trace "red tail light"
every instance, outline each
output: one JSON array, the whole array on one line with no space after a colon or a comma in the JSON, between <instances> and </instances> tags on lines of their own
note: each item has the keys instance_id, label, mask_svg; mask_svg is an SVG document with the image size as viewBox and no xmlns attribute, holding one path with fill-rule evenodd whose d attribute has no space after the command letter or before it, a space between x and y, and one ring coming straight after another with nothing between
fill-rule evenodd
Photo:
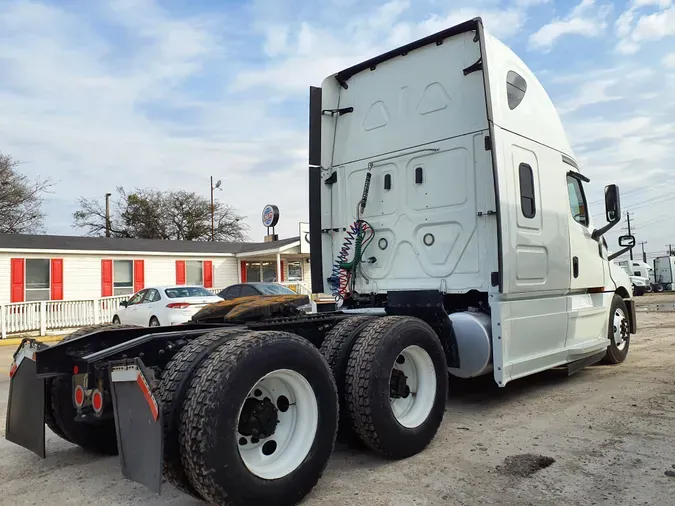
<instances>
[{"instance_id":1,"label":"red tail light","mask_svg":"<svg viewBox=\"0 0 675 506\"><path fill-rule=\"evenodd\" d=\"M92 406L94 410L97 414L100 414L103 409L103 397L100 391L98 389L93 391L92 398Z\"/></svg>"},{"instance_id":2,"label":"red tail light","mask_svg":"<svg viewBox=\"0 0 675 506\"><path fill-rule=\"evenodd\" d=\"M85 398L85 392L82 386L81 385L77 385L74 392L74 399L75 405L77 408L81 408L84 404Z\"/></svg>"},{"instance_id":3,"label":"red tail light","mask_svg":"<svg viewBox=\"0 0 675 506\"><path fill-rule=\"evenodd\" d=\"M190 304L185 302L182 302L178 303L170 303L166 306L169 308L174 309L182 309L186 308L190 306Z\"/></svg>"}]
</instances>

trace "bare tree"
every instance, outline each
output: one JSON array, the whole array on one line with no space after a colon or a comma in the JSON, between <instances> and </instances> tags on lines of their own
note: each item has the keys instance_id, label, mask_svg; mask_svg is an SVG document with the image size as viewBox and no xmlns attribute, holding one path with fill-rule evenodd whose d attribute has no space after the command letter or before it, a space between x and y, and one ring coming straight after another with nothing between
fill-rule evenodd
<instances>
[{"instance_id":1,"label":"bare tree","mask_svg":"<svg viewBox=\"0 0 675 506\"><path fill-rule=\"evenodd\" d=\"M136 189L132 192L128 192L122 187L118 187L116 196L112 201L110 221L111 236L121 238L171 239L176 240L207 241L211 239L211 209L209 199L196 193L183 190L163 192L153 189ZM215 241L239 242L246 240L248 227L232 207L218 201L214 203ZM86 229L86 234L90 236L104 236L106 229L106 219L103 201L81 198L79 201L80 209L74 213L74 227Z\"/></svg>"},{"instance_id":2,"label":"bare tree","mask_svg":"<svg viewBox=\"0 0 675 506\"><path fill-rule=\"evenodd\" d=\"M38 179L34 181L17 171L19 162L10 156L0 153L0 233L28 234L44 233L44 219L45 215L42 209L42 197L55 184L49 179Z\"/></svg>"}]
</instances>

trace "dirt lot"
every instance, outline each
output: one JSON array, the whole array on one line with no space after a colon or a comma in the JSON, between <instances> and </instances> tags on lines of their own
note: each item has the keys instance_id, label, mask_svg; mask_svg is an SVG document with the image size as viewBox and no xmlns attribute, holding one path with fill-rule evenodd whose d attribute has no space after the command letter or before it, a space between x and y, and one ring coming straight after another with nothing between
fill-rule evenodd
<instances>
[{"instance_id":1,"label":"dirt lot","mask_svg":"<svg viewBox=\"0 0 675 506\"><path fill-rule=\"evenodd\" d=\"M660 505L675 504L675 477L666 476L675 472L675 313L639 312L639 333L634 338L627 362L619 366L594 366L568 378L563 371L552 371L512 383L499 391L488 380L456 385L447 404L446 418L436 439L426 451L404 462L386 462L357 449L338 448L321 482L303 504L312 505L422 506L427 505ZM121 478L117 458L94 458L48 432L46 461L0 438L0 503L20 504L191 505L201 504L167 486L161 498ZM0 426L3 430L8 388L6 369L0 371ZM7 364L12 350L0 347L0 364ZM654 302L651 295L639 298L642 305Z\"/></svg>"}]
</instances>

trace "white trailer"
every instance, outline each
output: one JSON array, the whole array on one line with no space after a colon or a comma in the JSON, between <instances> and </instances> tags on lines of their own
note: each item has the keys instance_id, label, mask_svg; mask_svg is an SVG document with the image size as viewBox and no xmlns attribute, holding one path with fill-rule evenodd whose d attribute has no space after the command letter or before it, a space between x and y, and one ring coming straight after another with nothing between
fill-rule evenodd
<instances>
[{"instance_id":1,"label":"white trailer","mask_svg":"<svg viewBox=\"0 0 675 506\"><path fill-rule=\"evenodd\" d=\"M675 279L675 256L661 256L654 259L654 273L655 287L656 291L673 290Z\"/></svg>"}]
</instances>

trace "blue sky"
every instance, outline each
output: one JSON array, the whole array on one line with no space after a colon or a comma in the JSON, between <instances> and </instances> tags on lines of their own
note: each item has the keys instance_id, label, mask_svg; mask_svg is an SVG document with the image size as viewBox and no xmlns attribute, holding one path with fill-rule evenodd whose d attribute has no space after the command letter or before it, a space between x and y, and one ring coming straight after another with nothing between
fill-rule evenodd
<instances>
[{"instance_id":1,"label":"blue sky","mask_svg":"<svg viewBox=\"0 0 675 506\"><path fill-rule=\"evenodd\" d=\"M307 218L307 95L309 85L319 85L325 76L374 55L480 14L487 29L514 49L538 75L561 112L573 148L593 182L591 200L600 200L605 183L616 182L621 185L625 210L633 211L638 240L648 241L647 250L657 252L675 240L675 214L670 211L674 202L675 119L675 9L670 0L457 0L263 0L241 1L207 0L0 0L0 150L24 162L23 170L31 176L50 176L58 183L46 204L48 233L74 234L71 217L77 197L98 197L120 185L165 189L180 188L209 193L209 175L223 180L224 192L216 194L249 218L252 239L260 240L264 234L259 215L265 203L276 203L281 208L280 235L296 235L298 222ZM602 213L602 204L594 204L593 213Z\"/></svg>"}]
</instances>

